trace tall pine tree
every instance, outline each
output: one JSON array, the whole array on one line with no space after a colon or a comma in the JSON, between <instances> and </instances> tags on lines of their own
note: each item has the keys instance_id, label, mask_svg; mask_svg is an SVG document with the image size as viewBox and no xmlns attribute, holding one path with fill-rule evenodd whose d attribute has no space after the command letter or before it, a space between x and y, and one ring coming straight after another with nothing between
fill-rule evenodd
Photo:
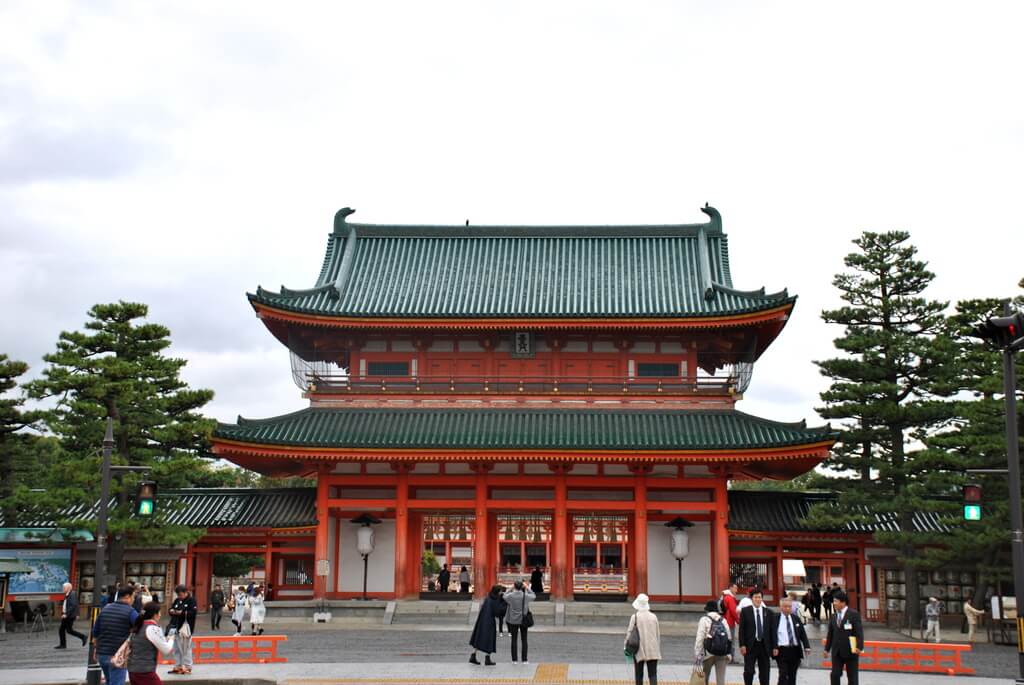
<instances>
[{"instance_id":1,"label":"tall pine tree","mask_svg":"<svg viewBox=\"0 0 1024 685\"><path fill-rule=\"evenodd\" d=\"M832 280L846 305L822 313L825 322L842 326L843 334L833 342L844 355L817 363L822 374L831 379L830 388L822 394L822 416L839 421L842 438L825 465L836 472L837 506L814 507L808 518L810 523L838 527L852 521L867 525L891 516L898 530L875 532L877 542L896 549L907 577L907 622L913 626L920 610L916 573L928 563L920 553L921 546L934 541L934 535L915 529L914 514L934 507L933 496L945 488L941 481L950 479L944 467L936 462L936 455L923 449L918 442L948 419L950 406L939 398L952 392L951 375L952 343L941 336L947 304L927 299L923 293L934 278L903 230L883 233L866 232L853 242L858 249L843 260L847 269Z\"/></svg>"},{"instance_id":2,"label":"tall pine tree","mask_svg":"<svg viewBox=\"0 0 1024 685\"><path fill-rule=\"evenodd\" d=\"M171 344L167 327L144 320L149 310L145 304L123 302L93 306L84 331L61 332L55 353L46 355L43 377L27 384L32 397L56 402L46 416L46 425L59 439L68 457L50 473L50 485L35 504L54 513L71 504L91 505L98 499L100 480L100 449L108 416L114 421L114 464L151 467L149 475L162 489L195 486L217 486L230 475L212 469L202 455L214 423L199 412L214 397L211 390L189 388L179 375L187 361L163 354ZM119 501L109 520L111 570L119 569L128 537L140 544L169 544L195 540L202 532L168 525L146 524L130 517L127 499L138 478L126 475L114 484Z\"/></svg>"},{"instance_id":3,"label":"tall pine tree","mask_svg":"<svg viewBox=\"0 0 1024 685\"><path fill-rule=\"evenodd\" d=\"M39 484L45 464L41 458L47 446L39 435L26 431L41 419L41 413L24 410L25 397L18 385L18 379L28 371L28 365L23 362L12 360L5 354L0 354L0 513L5 527L19 527L22 523L18 495L32 489Z\"/></svg>"}]
</instances>

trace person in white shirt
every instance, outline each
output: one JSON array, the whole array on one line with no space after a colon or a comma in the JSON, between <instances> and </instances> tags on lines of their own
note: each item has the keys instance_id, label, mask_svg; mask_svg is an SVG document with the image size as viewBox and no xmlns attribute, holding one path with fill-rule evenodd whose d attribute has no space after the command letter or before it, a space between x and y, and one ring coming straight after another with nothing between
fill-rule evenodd
<instances>
[{"instance_id":1,"label":"person in white shirt","mask_svg":"<svg viewBox=\"0 0 1024 685\"><path fill-rule=\"evenodd\" d=\"M774 648L774 636L770 628L775 613L763 604L763 592L756 588L750 593L751 605L740 610L740 620L739 635L740 651L744 658L744 685L752 685L755 666L758 673L760 685L769 685L771 653Z\"/></svg>"},{"instance_id":2,"label":"person in white shirt","mask_svg":"<svg viewBox=\"0 0 1024 685\"><path fill-rule=\"evenodd\" d=\"M771 654L776 660L779 672L778 685L796 685L796 676L801 660L810 653L810 645L803 622L800 617L798 612L793 610L793 600L787 597L781 600L779 614L773 615L770 630L774 638L774 647Z\"/></svg>"}]
</instances>

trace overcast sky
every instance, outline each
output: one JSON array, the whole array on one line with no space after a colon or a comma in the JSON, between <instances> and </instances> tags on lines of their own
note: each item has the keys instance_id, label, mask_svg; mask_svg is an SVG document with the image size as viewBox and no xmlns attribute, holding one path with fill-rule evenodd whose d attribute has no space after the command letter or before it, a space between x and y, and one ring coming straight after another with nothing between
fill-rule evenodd
<instances>
[{"instance_id":1,"label":"overcast sky","mask_svg":"<svg viewBox=\"0 0 1024 685\"><path fill-rule=\"evenodd\" d=\"M1024 272L1021 235L1024 180L1024 3L1016 2L580 2L139 3L7 1L0 3L0 291L4 309L0 350L39 369L62 329L80 328L91 304L122 299L150 303L151 318L173 329L173 354L188 358L187 380L217 391L209 412L221 420L279 414L304 405L290 378L287 352L265 330L244 298L247 289L312 286L336 209L352 205L356 221L374 223L688 223L707 220L698 208L708 201L721 211L730 242L734 283L741 288L789 289L800 297L791 323L758 365L742 409L778 420L811 420L823 382L811 360L829 357L837 331L820 322L820 311L839 302L830 281L861 230L907 229L938 277L931 294L940 299L1011 295Z\"/></svg>"}]
</instances>

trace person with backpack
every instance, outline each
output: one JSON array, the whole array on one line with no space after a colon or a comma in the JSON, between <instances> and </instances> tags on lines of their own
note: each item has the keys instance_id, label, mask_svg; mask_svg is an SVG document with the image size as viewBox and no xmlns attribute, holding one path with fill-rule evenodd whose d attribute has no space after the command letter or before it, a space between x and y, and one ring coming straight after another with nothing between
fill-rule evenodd
<instances>
[{"instance_id":1,"label":"person with backpack","mask_svg":"<svg viewBox=\"0 0 1024 685\"><path fill-rule=\"evenodd\" d=\"M632 654L634 665L635 685L643 685L644 664L646 664L647 674L650 685L657 685L657 668L658 662L661 658L660 647L660 630L658 620L655 614L650 610L649 599L646 594L640 593L636 598L632 605L635 611L629 622L624 643L624 649L627 654L631 653L630 639L633 632L637 632L636 650Z\"/></svg>"},{"instance_id":2,"label":"person with backpack","mask_svg":"<svg viewBox=\"0 0 1024 685\"><path fill-rule=\"evenodd\" d=\"M706 685L710 682L711 669L714 668L716 685L726 685L726 667L732 659L732 645L731 632L725 618L720 612L719 602L710 599L704 607L705 614L698 622L696 638L694 648L696 665L704 675L704 681Z\"/></svg>"},{"instance_id":3,"label":"person with backpack","mask_svg":"<svg viewBox=\"0 0 1024 685\"><path fill-rule=\"evenodd\" d=\"M793 601L789 598L783 598L780 602L780 613L770 615L769 629L774 638L774 647L771 654L777 663L779 672L778 685L796 685L797 671L803 658L810 655L810 644L804 624L797 612L793 611Z\"/></svg>"},{"instance_id":4,"label":"person with backpack","mask_svg":"<svg viewBox=\"0 0 1024 685\"><path fill-rule=\"evenodd\" d=\"M529 609L529 603L537 597L530 588L526 587L522 579L514 582L514 588L503 595L503 601L507 604L508 610L506 619L511 637L511 659L513 664L518 664L517 641L520 634L522 638L522 650L521 655L523 664L529 664L528 657L528 646L527 639L528 629L533 623L532 614Z\"/></svg>"},{"instance_id":5,"label":"person with backpack","mask_svg":"<svg viewBox=\"0 0 1024 685\"><path fill-rule=\"evenodd\" d=\"M116 602L106 604L99 613L94 625L92 633L95 640L97 660L103 673L106 685L125 685L128 671L111 663L112 657L116 654L130 634L140 614L133 608L135 591L134 587L128 587L122 591Z\"/></svg>"}]
</instances>

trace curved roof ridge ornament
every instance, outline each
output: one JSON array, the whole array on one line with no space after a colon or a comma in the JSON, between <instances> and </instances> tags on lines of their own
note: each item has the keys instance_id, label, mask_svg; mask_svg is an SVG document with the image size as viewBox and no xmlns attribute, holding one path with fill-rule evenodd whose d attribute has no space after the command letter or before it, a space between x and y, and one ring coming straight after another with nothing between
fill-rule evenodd
<instances>
[{"instance_id":1,"label":"curved roof ridge ornament","mask_svg":"<svg viewBox=\"0 0 1024 685\"><path fill-rule=\"evenodd\" d=\"M336 234L342 234L346 232L345 230L347 217L355 213L356 210L349 207L344 207L336 212L334 219L334 227L333 232Z\"/></svg>"},{"instance_id":2,"label":"curved roof ridge ornament","mask_svg":"<svg viewBox=\"0 0 1024 685\"><path fill-rule=\"evenodd\" d=\"M715 298L715 290L711 272L709 249L707 238L707 229L721 233L722 222L720 213L707 203L701 210L710 217L709 223L698 226L697 236L698 244L698 258L699 280L704 299L711 300Z\"/></svg>"},{"instance_id":3,"label":"curved roof ridge ornament","mask_svg":"<svg viewBox=\"0 0 1024 685\"><path fill-rule=\"evenodd\" d=\"M340 297L351 274L354 258L355 245L357 237L355 225L346 225L346 218L355 212L353 208L346 207L341 209L336 213L334 223L334 235L340 235L344 232L344 228L348 228L344 243L344 249L336 278L330 291L330 299L336 299Z\"/></svg>"}]
</instances>

